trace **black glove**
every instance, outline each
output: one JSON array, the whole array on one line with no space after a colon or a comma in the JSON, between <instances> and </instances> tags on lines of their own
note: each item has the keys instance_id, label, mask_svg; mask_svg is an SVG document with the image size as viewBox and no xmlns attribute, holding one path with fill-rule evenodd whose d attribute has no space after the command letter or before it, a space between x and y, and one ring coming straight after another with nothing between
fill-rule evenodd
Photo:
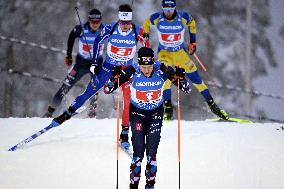
<instances>
[{"instance_id":1,"label":"black glove","mask_svg":"<svg viewBox=\"0 0 284 189\"><path fill-rule=\"evenodd\" d=\"M70 106L64 113L57 117L53 119L54 121L60 124L61 124L67 120L69 120L75 112L76 110L74 109Z\"/></svg>"},{"instance_id":2,"label":"black glove","mask_svg":"<svg viewBox=\"0 0 284 189\"><path fill-rule=\"evenodd\" d=\"M181 90L186 93L190 93L190 91L191 91L189 82L185 79L181 80L180 79Z\"/></svg>"},{"instance_id":3,"label":"black glove","mask_svg":"<svg viewBox=\"0 0 284 189\"><path fill-rule=\"evenodd\" d=\"M105 94L109 94L113 92L115 89L115 84L117 81L117 79L115 78L111 79L104 85L104 92Z\"/></svg>"},{"instance_id":4,"label":"black glove","mask_svg":"<svg viewBox=\"0 0 284 189\"><path fill-rule=\"evenodd\" d=\"M115 77L119 77L121 75L122 71L122 66L115 66L112 70L112 76Z\"/></svg>"},{"instance_id":5,"label":"black glove","mask_svg":"<svg viewBox=\"0 0 284 189\"><path fill-rule=\"evenodd\" d=\"M92 62L92 63L90 67L90 72L93 74L97 73L99 68L98 62L95 60L93 61Z\"/></svg>"},{"instance_id":6,"label":"black glove","mask_svg":"<svg viewBox=\"0 0 284 189\"><path fill-rule=\"evenodd\" d=\"M144 40L149 40L149 33L143 33L143 36Z\"/></svg>"},{"instance_id":7,"label":"black glove","mask_svg":"<svg viewBox=\"0 0 284 189\"><path fill-rule=\"evenodd\" d=\"M178 66L175 66L176 70L176 72L175 74L178 78L183 79L185 76L185 69Z\"/></svg>"},{"instance_id":8,"label":"black glove","mask_svg":"<svg viewBox=\"0 0 284 189\"><path fill-rule=\"evenodd\" d=\"M72 56L66 56L65 59L64 63L68 66L71 66L73 61L72 58Z\"/></svg>"}]
</instances>

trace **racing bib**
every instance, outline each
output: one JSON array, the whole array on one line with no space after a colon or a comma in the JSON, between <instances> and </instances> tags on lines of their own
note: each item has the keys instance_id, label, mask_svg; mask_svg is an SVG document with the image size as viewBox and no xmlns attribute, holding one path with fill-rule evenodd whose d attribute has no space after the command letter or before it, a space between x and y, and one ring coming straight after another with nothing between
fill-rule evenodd
<instances>
[{"instance_id":1,"label":"racing bib","mask_svg":"<svg viewBox=\"0 0 284 189\"><path fill-rule=\"evenodd\" d=\"M176 34L166 34L162 33L161 36L162 40L166 42L176 42L180 40L181 38L181 34L180 33Z\"/></svg>"},{"instance_id":2,"label":"racing bib","mask_svg":"<svg viewBox=\"0 0 284 189\"><path fill-rule=\"evenodd\" d=\"M79 54L81 55L86 59L91 59L92 55L93 57L93 45L84 43L83 44L80 40L79 43ZM91 53L91 57L90 56Z\"/></svg>"},{"instance_id":3,"label":"racing bib","mask_svg":"<svg viewBox=\"0 0 284 189\"><path fill-rule=\"evenodd\" d=\"M111 53L113 53L120 56L128 56L132 54L132 48L124 48L126 47L121 48L111 45Z\"/></svg>"},{"instance_id":4,"label":"racing bib","mask_svg":"<svg viewBox=\"0 0 284 189\"><path fill-rule=\"evenodd\" d=\"M159 40L160 44L165 46L168 47L175 47L181 45L184 41L184 34L183 36L184 31L183 29L183 31L176 33L163 33L159 32Z\"/></svg>"},{"instance_id":5,"label":"racing bib","mask_svg":"<svg viewBox=\"0 0 284 189\"><path fill-rule=\"evenodd\" d=\"M113 45L109 43L108 42L107 52L109 57L116 61L128 61L134 58L135 53L136 49L136 46L130 47L118 47Z\"/></svg>"},{"instance_id":6,"label":"racing bib","mask_svg":"<svg viewBox=\"0 0 284 189\"><path fill-rule=\"evenodd\" d=\"M151 91L140 91L136 90L136 99L139 101L148 102L158 100L161 96L161 89L157 89L159 90Z\"/></svg>"}]
</instances>

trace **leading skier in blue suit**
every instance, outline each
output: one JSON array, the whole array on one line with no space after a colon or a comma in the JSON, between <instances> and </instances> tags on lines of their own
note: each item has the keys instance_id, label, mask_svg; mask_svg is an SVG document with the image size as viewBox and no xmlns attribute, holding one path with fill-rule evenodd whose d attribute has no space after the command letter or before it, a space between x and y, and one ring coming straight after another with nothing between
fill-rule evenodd
<instances>
[{"instance_id":1,"label":"leading skier in blue suit","mask_svg":"<svg viewBox=\"0 0 284 189\"><path fill-rule=\"evenodd\" d=\"M130 87L131 91L130 108L130 124L132 133L133 157L130 169L130 189L138 189L141 172L141 165L145 150L146 150L147 162L145 174L146 174L146 189L154 189L155 180L157 169L156 156L160 138L163 119L163 86L166 80L168 79L177 86L179 80L180 82L181 90L189 94L189 84L185 78L185 69L177 67L175 72L172 67L168 67L162 63L154 61L154 52L151 48L143 47L138 50L138 64L135 64L126 68L121 71L118 70L105 86L104 91L108 94L113 92L118 86L118 77L120 78L119 82L119 86L132 78L132 82Z\"/></svg>"}]
</instances>

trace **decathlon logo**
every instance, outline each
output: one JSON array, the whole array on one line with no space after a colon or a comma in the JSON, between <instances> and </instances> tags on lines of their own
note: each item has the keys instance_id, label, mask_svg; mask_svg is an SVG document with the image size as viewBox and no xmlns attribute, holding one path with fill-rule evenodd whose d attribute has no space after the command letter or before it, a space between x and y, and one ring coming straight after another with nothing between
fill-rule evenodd
<instances>
[{"instance_id":1,"label":"decathlon logo","mask_svg":"<svg viewBox=\"0 0 284 189\"><path fill-rule=\"evenodd\" d=\"M115 39L111 39L111 42L116 43L123 43L130 44L131 45L136 43L136 41L130 40L123 40Z\"/></svg>"},{"instance_id":2,"label":"decathlon logo","mask_svg":"<svg viewBox=\"0 0 284 189\"><path fill-rule=\"evenodd\" d=\"M138 82L137 81L136 86L140 87L144 87L145 85L145 87L150 86L158 86L162 84L161 81L158 81L154 82Z\"/></svg>"},{"instance_id":3,"label":"decathlon logo","mask_svg":"<svg viewBox=\"0 0 284 189\"><path fill-rule=\"evenodd\" d=\"M159 27L160 29L171 30L175 30L182 29L182 26L178 25L180 26L168 26L160 25Z\"/></svg>"}]
</instances>

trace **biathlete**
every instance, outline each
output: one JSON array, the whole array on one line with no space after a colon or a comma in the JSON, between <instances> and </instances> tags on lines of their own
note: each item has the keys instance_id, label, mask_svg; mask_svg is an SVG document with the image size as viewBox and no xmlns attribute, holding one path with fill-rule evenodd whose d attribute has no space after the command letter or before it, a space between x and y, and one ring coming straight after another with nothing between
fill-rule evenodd
<instances>
[{"instance_id":1,"label":"biathlete","mask_svg":"<svg viewBox=\"0 0 284 189\"><path fill-rule=\"evenodd\" d=\"M176 85L177 85L180 80L180 87L182 91L189 93L189 84L184 77L185 75L184 69L177 67L176 72L172 67L168 67L162 63L154 60L154 52L151 48L141 47L138 52L138 64L135 64L126 68L121 71L117 69L113 76L104 87L104 92L109 94L118 88L118 76L120 80L119 87L132 78L132 82L130 85L131 92L130 105L130 124L132 133L133 157L130 169L130 189L138 189L141 172L141 165L144 155L146 149L147 162L145 174L146 174L146 189L153 189L154 187L157 169L157 160L156 156L161 136L161 131L163 123L163 116L164 112L163 103L163 88L164 82L168 79Z\"/></svg>"},{"instance_id":2,"label":"biathlete","mask_svg":"<svg viewBox=\"0 0 284 189\"><path fill-rule=\"evenodd\" d=\"M219 108L215 102L208 88L201 78L195 65L190 59L188 54L185 50L184 38L185 28L187 27L189 31L190 40L189 47L189 53L192 54L196 51L196 23L193 17L189 14L185 12L176 9L176 0L162 0L162 11L153 14L143 22L144 34L144 39L149 39L150 26L155 25L157 29L159 43L158 50L158 60L169 66L176 65L180 67L185 69L186 75L195 87L201 94L204 98L209 106L212 112L222 119L227 120L229 117L227 113ZM171 100L171 81L166 81L164 88L164 98L165 114L164 119L168 120L172 119L173 111Z\"/></svg>"},{"instance_id":3,"label":"biathlete","mask_svg":"<svg viewBox=\"0 0 284 189\"><path fill-rule=\"evenodd\" d=\"M142 36L143 32L139 27L132 23L132 10L130 6L126 4L119 6L119 11L118 15L119 21L105 26L100 35L98 35L94 41L93 49L94 53L94 57L93 64L90 68L91 72L94 74L86 89L82 94L78 96L69 108L62 114L54 119L54 121L60 124L66 120L71 118L72 114L79 108L100 89L101 89L111 76L116 66L128 66L133 64L133 59L135 55L136 51L136 47L139 40L144 44L144 40ZM128 85L124 83L123 87L124 101L124 110L122 118L122 129L120 137L121 143L122 146L127 149L129 148L130 144L128 140L129 126L129 108L130 90ZM105 43L103 42L108 39L107 47L107 51L105 60L101 67L98 66L98 61L100 49L100 44ZM140 32L141 36L138 36Z\"/></svg>"},{"instance_id":4,"label":"biathlete","mask_svg":"<svg viewBox=\"0 0 284 189\"><path fill-rule=\"evenodd\" d=\"M65 63L67 66L71 66L73 62L72 57L72 53L74 42L77 37L79 39L78 44L78 52L76 57L76 61L73 67L64 80L62 85L53 97L52 102L48 107L47 111L43 117L51 117L55 111L61 103L63 98L69 91L84 75L89 74L91 75L90 68L92 64L93 52L92 48L94 43L95 38L99 35L104 27L102 23L102 16L101 12L97 9L92 9L89 13L88 20L83 26L79 25L75 26L73 30L69 34L67 45L67 55L65 59ZM90 104L91 106L88 114L90 118L91 117L96 117L96 103L98 95L96 94L92 100ZM104 53L101 51L98 56L97 61L100 66L103 61L102 54ZM103 50L103 48L100 49Z\"/></svg>"}]
</instances>

